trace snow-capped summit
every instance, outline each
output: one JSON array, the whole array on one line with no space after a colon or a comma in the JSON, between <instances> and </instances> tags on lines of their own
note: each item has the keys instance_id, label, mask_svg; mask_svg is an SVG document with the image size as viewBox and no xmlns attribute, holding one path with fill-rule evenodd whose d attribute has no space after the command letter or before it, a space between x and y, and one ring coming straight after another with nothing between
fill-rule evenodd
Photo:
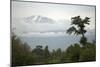
<instances>
[{"instance_id":1,"label":"snow-capped summit","mask_svg":"<svg viewBox=\"0 0 100 67\"><path fill-rule=\"evenodd\" d=\"M28 23L34 23L32 22L41 23L54 23L55 21L53 19L46 17L38 15L40 16L36 16L32 15L32 16L24 18L24 21Z\"/></svg>"}]
</instances>

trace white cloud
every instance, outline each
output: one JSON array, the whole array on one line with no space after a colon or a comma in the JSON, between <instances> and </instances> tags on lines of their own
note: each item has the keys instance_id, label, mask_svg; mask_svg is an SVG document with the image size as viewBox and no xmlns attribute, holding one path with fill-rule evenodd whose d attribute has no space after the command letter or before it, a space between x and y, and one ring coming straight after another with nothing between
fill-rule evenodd
<instances>
[{"instance_id":1,"label":"white cloud","mask_svg":"<svg viewBox=\"0 0 100 67\"><path fill-rule=\"evenodd\" d=\"M17 36L24 37L33 37L31 36L38 37L52 37L63 36L67 36L66 33L67 32L33 32L29 33L25 33Z\"/></svg>"},{"instance_id":2,"label":"white cloud","mask_svg":"<svg viewBox=\"0 0 100 67\"><path fill-rule=\"evenodd\" d=\"M25 22L23 18L19 19L20 18L15 19L17 18L13 19L12 20L12 28L15 28L14 32L18 35L21 34L19 35L26 33L39 32L54 32L52 31L56 32L54 31L59 32L66 31L66 29L68 26L67 22L59 21L61 22L56 22L56 21L52 23L47 22L45 23L41 22L43 23L39 22L38 23L34 21L31 19L31 20L26 22L26 20ZM48 20L48 19L47 18L47 20Z\"/></svg>"}]
</instances>

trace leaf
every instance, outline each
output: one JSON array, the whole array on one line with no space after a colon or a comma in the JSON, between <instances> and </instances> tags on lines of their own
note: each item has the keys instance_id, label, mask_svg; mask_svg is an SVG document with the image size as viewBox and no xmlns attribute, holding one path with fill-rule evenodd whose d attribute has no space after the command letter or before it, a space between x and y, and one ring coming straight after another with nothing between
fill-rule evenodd
<instances>
[{"instance_id":1,"label":"leaf","mask_svg":"<svg viewBox=\"0 0 100 67\"><path fill-rule=\"evenodd\" d=\"M76 32L76 28L73 26L67 30L67 33L71 34L72 32Z\"/></svg>"}]
</instances>

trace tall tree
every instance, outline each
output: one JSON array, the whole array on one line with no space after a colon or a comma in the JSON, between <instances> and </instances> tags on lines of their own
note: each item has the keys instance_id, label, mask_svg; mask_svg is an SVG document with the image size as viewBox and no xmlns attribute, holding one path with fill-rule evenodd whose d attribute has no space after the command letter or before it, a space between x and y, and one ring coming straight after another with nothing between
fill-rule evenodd
<instances>
[{"instance_id":1,"label":"tall tree","mask_svg":"<svg viewBox=\"0 0 100 67\"><path fill-rule=\"evenodd\" d=\"M50 53L48 49L48 46L46 46L44 50L45 58L46 58L50 56Z\"/></svg>"},{"instance_id":2,"label":"tall tree","mask_svg":"<svg viewBox=\"0 0 100 67\"><path fill-rule=\"evenodd\" d=\"M39 64L43 63L44 59L44 51L41 45L37 45L39 46L36 46L36 48L32 50L32 53L36 55L37 56L36 61L37 64Z\"/></svg>"},{"instance_id":3,"label":"tall tree","mask_svg":"<svg viewBox=\"0 0 100 67\"><path fill-rule=\"evenodd\" d=\"M56 51L56 56L60 59L62 56L62 52L61 48L58 48Z\"/></svg>"},{"instance_id":4,"label":"tall tree","mask_svg":"<svg viewBox=\"0 0 100 67\"><path fill-rule=\"evenodd\" d=\"M80 38L80 42L84 47L87 41L87 39L84 35L86 32L85 27L86 23L88 26L90 21L88 20L91 18L86 17L83 19L79 17L81 16L75 16L77 17L72 17L71 20L72 20L71 25L74 25L68 29L67 32L68 33L70 34L74 32L74 34L78 35L82 35L81 40Z\"/></svg>"},{"instance_id":5,"label":"tall tree","mask_svg":"<svg viewBox=\"0 0 100 67\"><path fill-rule=\"evenodd\" d=\"M45 62L47 63L49 59L50 55L50 53L48 49L48 47L47 45L44 49L44 54Z\"/></svg>"}]
</instances>

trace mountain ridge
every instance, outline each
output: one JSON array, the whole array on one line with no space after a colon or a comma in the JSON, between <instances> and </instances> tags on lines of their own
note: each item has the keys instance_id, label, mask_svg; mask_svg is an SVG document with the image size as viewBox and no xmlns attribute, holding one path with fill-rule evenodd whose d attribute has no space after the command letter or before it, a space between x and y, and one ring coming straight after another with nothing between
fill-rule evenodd
<instances>
[{"instance_id":1,"label":"mountain ridge","mask_svg":"<svg viewBox=\"0 0 100 67\"><path fill-rule=\"evenodd\" d=\"M50 18L44 16L38 15L31 15L33 16L25 17L24 20L25 22L30 23L34 22L39 23L52 23L56 22L56 21Z\"/></svg>"}]
</instances>

